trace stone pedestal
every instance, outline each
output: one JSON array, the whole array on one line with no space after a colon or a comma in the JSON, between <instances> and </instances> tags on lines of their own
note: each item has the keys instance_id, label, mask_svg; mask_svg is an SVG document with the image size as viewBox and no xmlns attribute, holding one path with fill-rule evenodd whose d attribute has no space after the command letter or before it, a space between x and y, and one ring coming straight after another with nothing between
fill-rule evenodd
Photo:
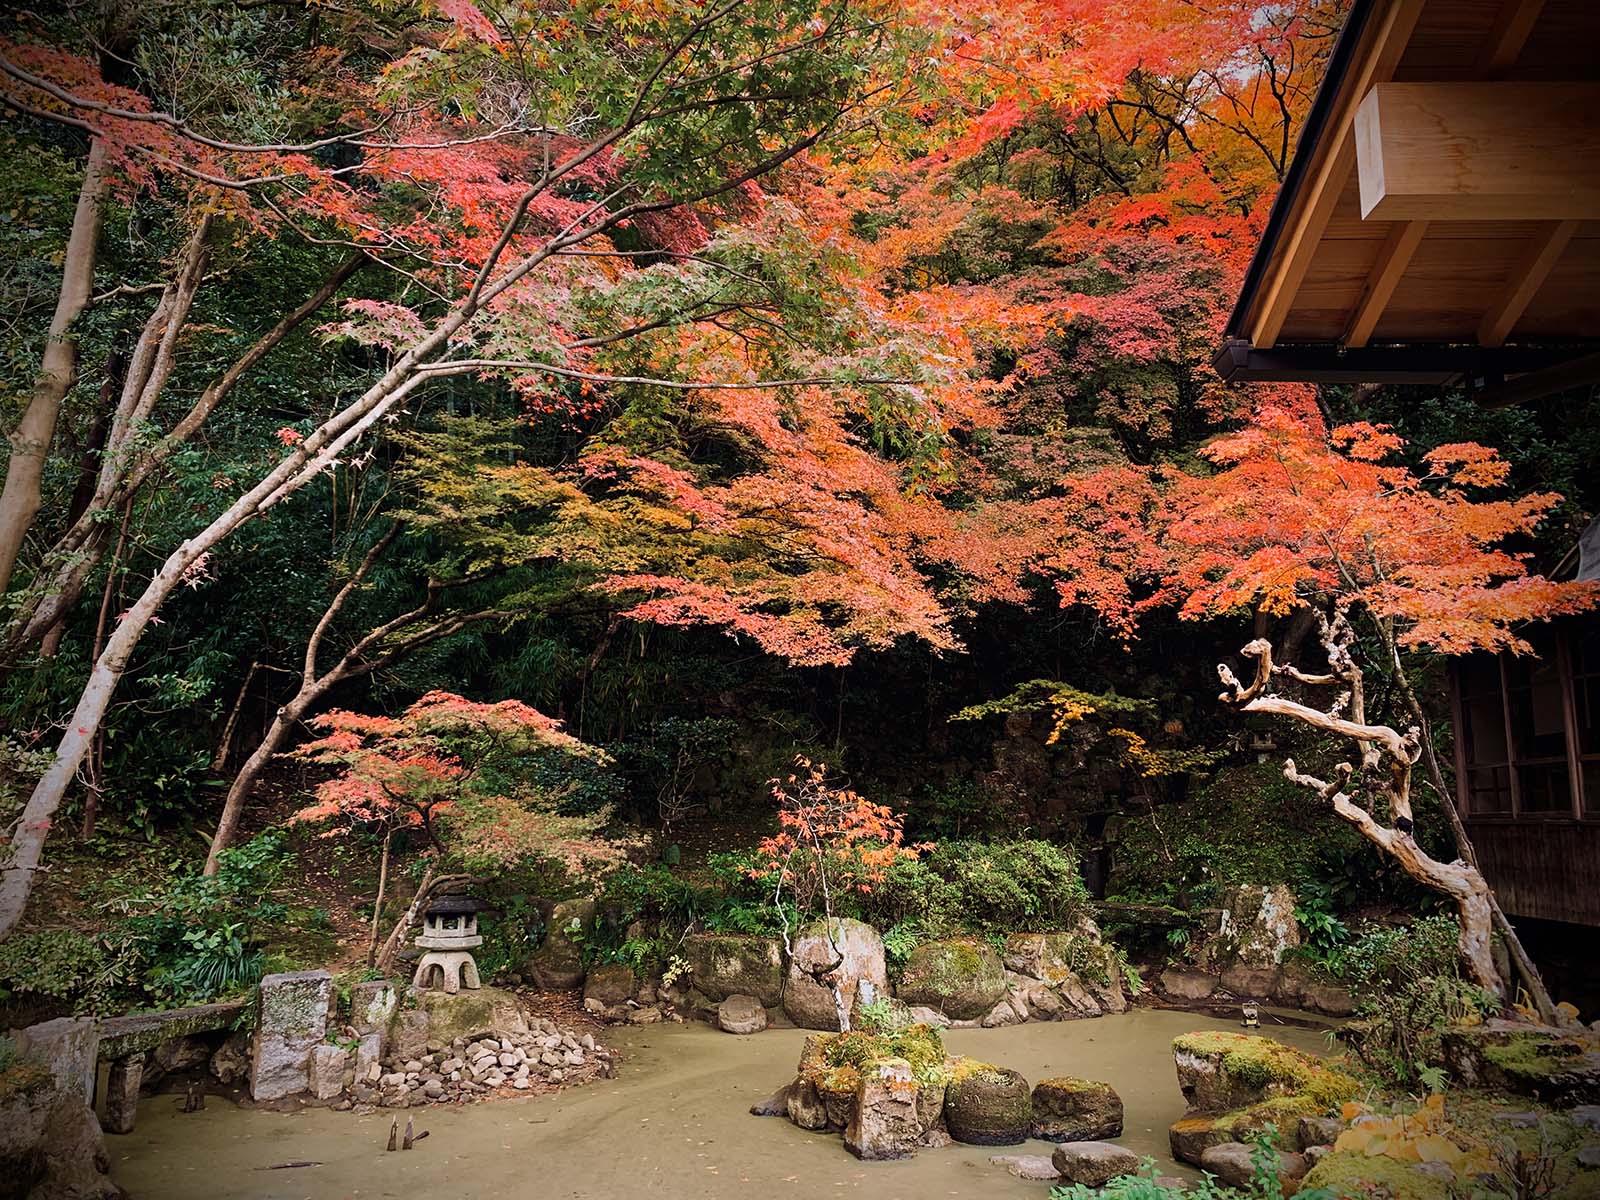
<instances>
[{"instance_id":1,"label":"stone pedestal","mask_svg":"<svg viewBox=\"0 0 1600 1200\"><path fill-rule=\"evenodd\" d=\"M134 1131L140 1087L143 1075L144 1058L142 1054L113 1061L109 1067L105 1105L104 1131L113 1134L126 1134Z\"/></svg>"},{"instance_id":2,"label":"stone pedestal","mask_svg":"<svg viewBox=\"0 0 1600 1200\"><path fill-rule=\"evenodd\" d=\"M309 1086L308 1066L313 1049L324 1042L328 1009L333 987L331 974L320 970L264 976L260 985L260 1011L252 1052L251 1096L257 1101L271 1100L306 1092Z\"/></svg>"}]
</instances>

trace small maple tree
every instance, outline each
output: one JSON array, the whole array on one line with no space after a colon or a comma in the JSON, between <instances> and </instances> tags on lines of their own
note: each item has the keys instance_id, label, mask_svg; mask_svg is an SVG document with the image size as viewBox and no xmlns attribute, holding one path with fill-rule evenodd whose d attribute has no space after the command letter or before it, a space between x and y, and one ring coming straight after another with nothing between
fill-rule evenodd
<instances>
[{"instance_id":1,"label":"small maple tree","mask_svg":"<svg viewBox=\"0 0 1600 1200\"><path fill-rule=\"evenodd\" d=\"M602 834L612 815L608 810L576 814L561 811L570 786L544 787L530 780L530 762L552 754L579 761L605 762L604 753L561 731L560 723L515 699L482 704L445 691L427 693L395 718L335 710L314 718L311 724L325 735L284 756L335 768L335 774L317 787L314 801L294 814L292 822L327 824L324 836L337 836L358 828L376 830L383 838L369 958L374 949L395 833L414 828L428 840L432 854L451 858L470 870L502 868L530 859L553 860L575 875L591 874L621 860L621 848Z\"/></svg>"},{"instance_id":2,"label":"small maple tree","mask_svg":"<svg viewBox=\"0 0 1600 1200\"><path fill-rule=\"evenodd\" d=\"M851 1013L838 972L844 958L834 927L834 897L851 891L868 895L895 863L916 858L930 846L905 844L902 818L886 806L874 803L852 790L829 782L826 765L799 755L795 771L782 780L771 780L773 796L778 800L780 832L762 840L756 852L764 867L752 873L773 881L773 903L781 919L784 944L791 960L833 994L836 1016L841 1032L851 1029ZM823 911L822 928L831 958L820 962L807 962L795 956L791 936L791 910L796 916L819 908ZM791 905L783 901L786 890L794 897Z\"/></svg>"},{"instance_id":3,"label":"small maple tree","mask_svg":"<svg viewBox=\"0 0 1600 1200\"><path fill-rule=\"evenodd\" d=\"M1246 710L1287 717L1353 742L1358 759L1336 762L1325 780L1285 762L1286 777L1314 791L1418 881L1450 897L1458 907L1461 955L1474 982L1502 997L1507 991L1490 953L1491 930L1498 925L1543 1016L1553 1013L1549 998L1480 871L1430 740L1428 717L1408 674L1407 651L1531 653L1518 625L1584 610L1600 600L1600 586L1551 580L1530 572L1527 556L1503 548L1507 539L1530 533L1560 498L1544 492L1504 500L1478 497L1505 482L1510 468L1493 449L1468 443L1440 446L1423 455L1421 472L1397 460L1405 445L1391 430L1363 422L1325 431L1317 418L1269 407L1249 427L1214 442L1206 453L1219 469L1213 476L1184 478L1174 492L1175 518L1165 534L1183 617L1195 619L1250 609L1275 616L1310 607L1317 618L1327 667L1310 671L1274 662L1271 642L1256 638L1241 653L1254 662L1254 677L1243 683L1223 664L1224 701ZM1423 762L1456 838L1461 858L1445 864L1429 856L1413 838L1412 772ZM1382 667L1390 674L1414 723L1403 731L1371 720L1355 624L1360 620L1375 632ZM1305 687L1338 689L1334 700L1322 709L1277 693L1286 679Z\"/></svg>"}]
</instances>

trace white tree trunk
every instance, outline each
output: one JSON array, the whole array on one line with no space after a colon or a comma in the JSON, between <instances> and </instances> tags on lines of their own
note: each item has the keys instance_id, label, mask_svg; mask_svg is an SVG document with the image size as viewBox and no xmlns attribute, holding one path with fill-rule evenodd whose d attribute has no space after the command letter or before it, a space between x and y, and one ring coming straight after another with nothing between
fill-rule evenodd
<instances>
[{"instance_id":1,"label":"white tree trunk","mask_svg":"<svg viewBox=\"0 0 1600 1200\"><path fill-rule=\"evenodd\" d=\"M0 595L7 591L23 544L40 507L43 470L64 398L72 385L77 367L77 342L70 329L87 305L92 284L107 187L105 169L107 153L102 140L92 140L64 258L62 281L41 362L29 402L10 438L11 447L4 485L0 492Z\"/></svg>"}]
</instances>

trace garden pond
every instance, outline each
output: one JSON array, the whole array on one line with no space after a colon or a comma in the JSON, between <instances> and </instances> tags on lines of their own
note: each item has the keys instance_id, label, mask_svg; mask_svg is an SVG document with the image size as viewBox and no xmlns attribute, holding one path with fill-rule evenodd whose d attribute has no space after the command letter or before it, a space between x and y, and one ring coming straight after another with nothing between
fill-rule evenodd
<instances>
[{"instance_id":1,"label":"garden pond","mask_svg":"<svg viewBox=\"0 0 1600 1200\"><path fill-rule=\"evenodd\" d=\"M622 1056L615 1078L543 1097L408 1110L427 1137L409 1151L385 1152L391 1113L357 1114L313 1107L294 1113L251 1111L214 1097L203 1111L181 1114L181 1096L159 1095L144 1099L134 1134L106 1137L114 1179L136 1200L437 1196L494 1200L607 1198L643 1193L672 1197L795 1199L861 1194L884 1200L925 1200L930 1196L1045 1197L1047 1185L1016 1179L988 1161L990 1153L1050 1153L1046 1142L999 1149L956 1144L900 1162L863 1163L843 1151L837 1136L808 1133L782 1119L751 1117L748 1107L791 1079L806 1031L784 1027L741 1038L695 1023L609 1029L606 1040ZM1179 1174L1167 1154L1167 1128L1184 1114L1170 1048L1174 1036L1196 1029L1238 1029L1237 1023L1185 1012L1138 1009L1095 1020L1030 1023L1007 1028L945 1031L948 1050L1017 1069L1031 1080L1069 1074L1111 1082L1125 1102L1125 1132L1119 1143ZM1260 1031L1308 1052L1324 1050L1320 1030L1280 1025Z\"/></svg>"}]
</instances>

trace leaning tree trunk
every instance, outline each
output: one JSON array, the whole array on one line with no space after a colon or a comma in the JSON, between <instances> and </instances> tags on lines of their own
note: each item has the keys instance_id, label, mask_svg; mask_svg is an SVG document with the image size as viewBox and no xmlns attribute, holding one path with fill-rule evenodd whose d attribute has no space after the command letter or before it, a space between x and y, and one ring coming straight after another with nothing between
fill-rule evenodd
<instances>
[{"instance_id":1,"label":"leaning tree trunk","mask_svg":"<svg viewBox=\"0 0 1600 1200\"><path fill-rule=\"evenodd\" d=\"M1462 965L1473 983L1504 1001L1508 992L1491 953L1495 906L1491 890L1477 866L1463 858L1447 863L1432 858L1416 843L1410 795L1413 768L1422 754L1422 730L1415 726L1404 732L1366 722L1363 674L1351 655L1354 633L1343 611L1337 611L1331 621L1318 613L1322 642L1330 665L1327 674L1309 674L1289 665L1274 665L1271 643L1263 638L1248 643L1240 653L1257 664L1255 678L1246 687L1225 664L1217 668L1226 689L1220 699L1245 711L1288 717L1311 727L1349 739L1360 751L1360 763L1338 762L1329 781L1301 772L1292 759L1285 761L1284 773L1289 780L1315 791L1339 817L1350 823L1416 880L1450 898L1456 905L1459 923L1458 946ZM1339 686L1343 693L1328 712L1272 693L1272 684L1281 675L1311 686ZM1353 781L1364 791L1386 799L1390 825L1383 824L1351 795Z\"/></svg>"},{"instance_id":2,"label":"leaning tree trunk","mask_svg":"<svg viewBox=\"0 0 1600 1200\"><path fill-rule=\"evenodd\" d=\"M11 447L4 484L0 491L0 595L7 591L22 546L42 502L41 483L45 464L63 401L73 382L77 364L77 343L71 328L88 304L107 189L105 144L98 138L92 141L64 257L61 285L40 365L27 406L10 437Z\"/></svg>"}]
</instances>

